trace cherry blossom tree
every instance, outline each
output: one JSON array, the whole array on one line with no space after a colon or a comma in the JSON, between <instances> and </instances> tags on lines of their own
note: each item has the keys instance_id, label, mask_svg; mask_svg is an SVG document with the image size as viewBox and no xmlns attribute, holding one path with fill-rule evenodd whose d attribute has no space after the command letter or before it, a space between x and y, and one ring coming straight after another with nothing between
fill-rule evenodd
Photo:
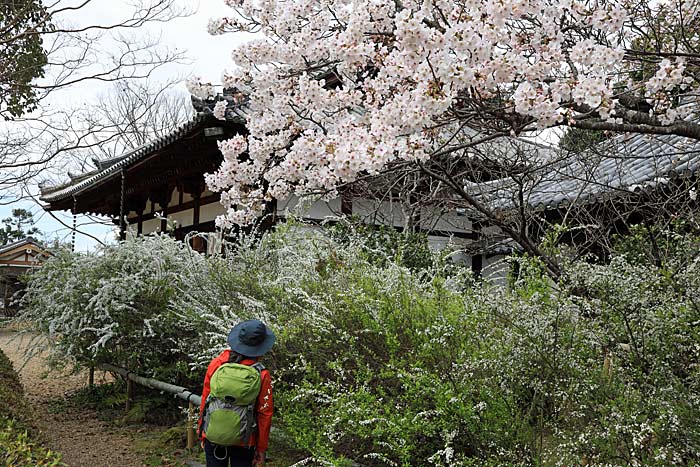
<instances>
[{"instance_id":1,"label":"cherry blossom tree","mask_svg":"<svg viewBox=\"0 0 700 467\"><path fill-rule=\"evenodd\" d=\"M697 89L700 53L700 2L694 0L629 1L625 0L413 0L390 2L371 0L225 0L231 14L209 22L210 34L253 33L250 40L233 50L234 69L223 74L223 86L240 91L232 100L219 102L214 113L222 118L231 107L246 116L249 134L232 138L219 144L225 159L219 171L208 176L208 186L220 192L228 213L217 221L222 226L254 222L273 198L314 194L336 195L338 188L363 178L392 171L396 167L408 167L438 181L483 214L490 213L464 190L465 177L433 170L435 160L442 166L460 166L452 161L469 161L474 148L499 138L525 135L548 128L567 127L590 131L625 132L680 136L700 140L700 125L692 117ZM201 98L213 97L215 86L195 79L189 83L190 92Z\"/></svg>"}]
</instances>

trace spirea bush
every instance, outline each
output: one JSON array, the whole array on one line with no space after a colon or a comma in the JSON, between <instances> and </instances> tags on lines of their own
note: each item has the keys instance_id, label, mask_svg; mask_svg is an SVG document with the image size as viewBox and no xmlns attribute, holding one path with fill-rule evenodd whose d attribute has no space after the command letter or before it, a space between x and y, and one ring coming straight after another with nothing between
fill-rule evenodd
<instances>
[{"instance_id":1,"label":"spirea bush","mask_svg":"<svg viewBox=\"0 0 700 467\"><path fill-rule=\"evenodd\" d=\"M105 363L120 365L152 376L173 377L187 371L187 356L176 352L175 340L182 338L183 326L174 322L169 308L187 288L188 284L205 259L182 244L166 236L133 238L119 245L109 245L93 253L81 254L59 251L31 276L22 304L24 311L23 318L31 320L40 332L51 339L53 356L58 361L67 361L84 366Z\"/></svg>"},{"instance_id":2,"label":"spirea bush","mask_svg":"<svg viewBox=\"0 0 700 467\"><path fill-rule=\"evenodd\" d=\"M672 272L619 255L606 265L570 263L560 284L550 283L537 259L519 258L519 274L506 290L475 280L468 270L450 264L438 254L419 269L396 264L390 251L383 262L375 257L385 249L377 248L370 256L357 235L346 236L341 243L307 227L288 225L259 238L245 237L223 256L201 257L165 237L133 239L93 256L57 255L30 283L26 299L27 315L56 340L62 355L81 362L99 358L136 362L144 373L167 374L170 367L188 365L173 375L199 382L209 360L224 348L228 331L236 321L257 316L272 325L279 340L265 362L275 378L276 422L310 458L305 465L361 466L696 466L700 460L700 391L699 260L676 261ZM44 288L52 292L53 307L38 298ZM103 278L111 291L93 299L103 283L93 277ZM119 279L131 287L118 293Z\"/></svg>"}]
</instances>

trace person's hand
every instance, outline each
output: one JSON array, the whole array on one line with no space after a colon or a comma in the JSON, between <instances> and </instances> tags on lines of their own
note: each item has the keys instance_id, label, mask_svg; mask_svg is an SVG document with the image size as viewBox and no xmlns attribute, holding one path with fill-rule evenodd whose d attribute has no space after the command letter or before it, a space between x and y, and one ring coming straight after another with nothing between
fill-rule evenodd
<instances>
[{"instance_id":1,"label":"person's hand","mask_svg":"<svg viewBox=\"0 0 700 467\"><path fill-rule=\"evenodd\" d=\"M260 451L256 450L252 463L253 467L264 467L265 463L265 451Z\"/></svg>"}]
</instances>

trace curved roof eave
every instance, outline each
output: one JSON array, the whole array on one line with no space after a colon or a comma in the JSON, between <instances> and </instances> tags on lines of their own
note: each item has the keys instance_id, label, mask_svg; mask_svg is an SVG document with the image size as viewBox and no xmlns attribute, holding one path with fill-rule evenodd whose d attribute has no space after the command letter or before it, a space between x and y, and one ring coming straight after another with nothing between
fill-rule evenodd
<instances>
[{"instance_id":1,"label":"curved roof eave","mask_svg":"<svg viewBox=\"0 0 700 467\"><path fill-rule=\"evenodd\" d=\"M50 203L54 202L70 197L79 193L98 182L106 180L119 173L120 169L128 166L140 160L149 154L175 141L199 124L211 118L211 114L207 112L198 112L193 118L172 132L168 134L152 140L120 157L120 159L94 174L75 183L69 183L52 187L45 187L42 191L40 198L43 202ZM235 123L242 123L242 121L232 120L226 120Z\"/></svg>"}]
</instances>

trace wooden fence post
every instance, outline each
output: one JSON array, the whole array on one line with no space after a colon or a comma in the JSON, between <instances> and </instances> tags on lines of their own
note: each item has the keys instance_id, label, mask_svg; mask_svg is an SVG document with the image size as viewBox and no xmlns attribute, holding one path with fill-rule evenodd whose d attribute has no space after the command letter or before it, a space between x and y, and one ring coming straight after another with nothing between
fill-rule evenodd
<instances>
[{"instance_id":1,"label":"wooden fence post","mask_svg":"<svg viewBox=\"0 0 700 467\"><path fill-rule=\"evenodd\" d=\"M609 381L612 379L613 368L612 367L613 365L612 356L610 352L606 351L603 364L603 374L605 378Z\"/></svg>"},{"instance_id":2,"label":"wooden fence post","mask_svg":"<svg viewBox=\"0 0 700 467\"><path fill-rule=\"evenodd\" d=\"M88 383L90 388L92 388L94 385L94 374L95 370L94 366L90 366L89 370L88 379Z\"/></svg>"},{"instance_id":3,"label":"wooden fence post","mask_svg":"<svg viewBox=\"0 0 700 467\"><path fill-rule=\"evenodd\" d=\"M132 380L128 378L127 381L127 393L126 408L126 412L130 411L132 407L134 394L134 384Z\"/></svg>"},{"instance_id":4,"label":"wooden fence post","mask_svg":"<svg viewBox=\"0 0 700 467\"><path fill-rule=\"evenodd\" d=\"M192 449L195 445L195 431L193 426L194 422L194 412L195 406L190 400L188 409L187 426L187 448Z\"/></svg>"}]
</instances>

